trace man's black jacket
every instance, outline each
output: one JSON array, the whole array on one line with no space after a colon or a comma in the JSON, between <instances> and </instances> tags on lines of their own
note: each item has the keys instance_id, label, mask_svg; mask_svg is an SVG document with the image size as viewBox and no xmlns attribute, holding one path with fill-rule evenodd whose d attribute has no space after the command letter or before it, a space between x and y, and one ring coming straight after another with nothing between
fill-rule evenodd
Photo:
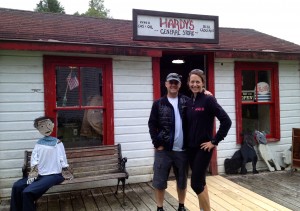
<instances>
[{"instance_id":1,"label":"man's black jacket","mask_svg":"<svg viewBox=\"0 0 300 211\"><path fill-rule=\"evenodd\" d=\"M166 95L154 102L152 108L149 119L148 123L150 136L151 136L152 142L155 148L158 148L159 146L163 146L164 150L171 151L173 147L175 130L175 116L173 107L168 100ZM178 95L178 109L182 120L183 118L184 110L186 106L185 104L190 99L183 95ZM185 144L184 142L183 148L185 148Z\"/></svg>"}]
</instances>

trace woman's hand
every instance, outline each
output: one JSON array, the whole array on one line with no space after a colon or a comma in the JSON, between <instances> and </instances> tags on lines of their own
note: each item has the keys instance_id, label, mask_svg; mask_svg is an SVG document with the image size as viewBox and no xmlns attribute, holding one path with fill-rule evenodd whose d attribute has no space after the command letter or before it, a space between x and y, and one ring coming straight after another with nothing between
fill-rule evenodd
<instances>
[{"instance_id":1,"label":"woman's hand","mask_svg":"<svg viewBox=\"0 0 300 211\"><path fill-rule=\"evenodd\" d=\"M200 148L204 150L205 152L207 150L209 152L216 146L212 144L211 141L207 141L209 142L202 143L200 146Z\"/></svg>"}]
</instances>

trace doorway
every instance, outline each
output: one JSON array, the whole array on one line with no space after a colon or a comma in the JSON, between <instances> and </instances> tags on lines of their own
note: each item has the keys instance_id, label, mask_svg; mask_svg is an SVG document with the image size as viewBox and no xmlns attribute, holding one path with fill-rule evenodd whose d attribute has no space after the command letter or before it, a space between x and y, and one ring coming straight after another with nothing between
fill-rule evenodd
<instances>
[{"instance_id":1,"label":"doorway","mask_svg":"<svg viewBox=\"0 0 300 211\"><path fill-rule=\"evenodd\" d=\"M180 89L180 93L185 95L187 96L191 96L191 93L187 85L187 81L189 72L194 69L200 69L204 71L206 76L207 67L206 66L206 55L181 55L177 54L179 55L164 55L161 57L160 64L160 84L161 96L162 96L166 95L167 91L165 87L165 81L166 77L169 73L174 72L180 74L182 77L182 85ZM176 64L172 63L173 60L177 60L180 59L184 61L184 63L180 64Z\"/></svg>"}]
</instances>

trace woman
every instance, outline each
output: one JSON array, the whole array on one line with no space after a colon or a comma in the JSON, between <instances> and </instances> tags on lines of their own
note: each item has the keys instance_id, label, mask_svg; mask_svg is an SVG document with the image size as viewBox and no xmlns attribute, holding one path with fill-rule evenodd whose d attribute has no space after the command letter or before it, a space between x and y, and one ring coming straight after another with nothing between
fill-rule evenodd
<instances>
[{"instance_id":1,"label":"woman","mask_svg":"<svg viewBox=\"0 0 300 211\"><path fill-rule=\"evenodd\" d=\"M229 117L213 96L204 94L205 77L202 70L194 69L189 74L188 81L188 85L193 94L191 99L187 104L185 122L185 135L187 143L187 151L192 172L191 179L191 187L198 196L200 210L209 211L210 207L208 192L206 184L206 172L210 162L212 155L214 149L218 144L227 134L231 126L231 121ZM213 136L214 122L216 116L220 122L220 126L215 136Z\"/></svg>"}]
</instances>

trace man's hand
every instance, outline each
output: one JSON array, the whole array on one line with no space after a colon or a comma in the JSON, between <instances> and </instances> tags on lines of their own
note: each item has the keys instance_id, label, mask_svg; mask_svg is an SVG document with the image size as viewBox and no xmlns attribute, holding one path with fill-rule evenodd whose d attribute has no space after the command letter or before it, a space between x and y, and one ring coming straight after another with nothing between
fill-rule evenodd
<instances>
[{"instance_id":1,"label":"man's hand","mask_svg":"<svg viewBox=\"0 0 300 211\"><path fill-rule=\"evenodd\" d=\"M36 180L38 176L38 165L36 165L32 167L29 173L28 177L27 184L30 184Z\"/></svg>"},{"instance_id":2,"label":"man's hand","mask_svg":"<svg viewBox=\"0 0 300 211\"><path fill-rule=\"evenodd\" d=\"M204 94L207 95L213 96L211 92L205 89L204 90Z\"/></svg>"}]
</instances>

